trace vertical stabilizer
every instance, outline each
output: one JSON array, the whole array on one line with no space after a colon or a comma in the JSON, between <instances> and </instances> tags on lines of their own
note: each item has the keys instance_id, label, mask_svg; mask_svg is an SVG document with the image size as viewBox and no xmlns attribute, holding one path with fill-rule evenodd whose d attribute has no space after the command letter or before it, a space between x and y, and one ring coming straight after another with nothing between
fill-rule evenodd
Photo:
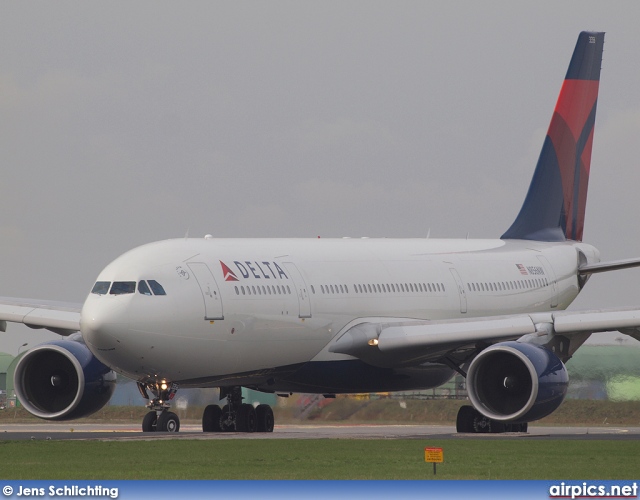
<instances>
[{"instance_id":1,"label":"vertical stabilizer","mask_svg":"<svg viewBox=\"0 0 640 500\"><path fill-rule=\"evenodd\" d=\"M527 195L518 216L510 228L502 235L502 239L523 239L545 241L582 240L597 100L604 39L604 32L582 32L579 36L551 121Z\"/></svg>"}]
</instances>

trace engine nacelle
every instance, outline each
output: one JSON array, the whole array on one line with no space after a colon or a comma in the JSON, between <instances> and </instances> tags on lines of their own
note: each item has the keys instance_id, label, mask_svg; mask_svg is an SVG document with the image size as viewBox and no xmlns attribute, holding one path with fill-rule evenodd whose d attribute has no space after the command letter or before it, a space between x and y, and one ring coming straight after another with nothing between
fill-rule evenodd
<instances>
[{"instance_id":1,"label":"engine nacelle","mask_svg":"<svg viewBox=\"0 0 640 500\"><path fill-rule=\"evenodd\" d=\"M567 392L569 379L565 366L557 356L546 348L531 344L512 341L497 344L482 351L470 364L467 375L467 388L469 397L473 405L480 413L493 420L520 423L533 421L543 418L557 409L562 402Z\"/></svg>"},{"instance_id":2,"label":"engine nacelle","mask_svg":"<svg viewBox=\"0 0 640 500\"><path fill-rule=\"evenodd\" d=\"M71 340L62 340L41 344L28 351L17 363L14 378L14 385L16 394L24 408L37 417L50 420L71 420L90 415L104 406L110 399L115 389L116 376L114 372L95 358L83 342Z\"/></svg>"}]
</instances>

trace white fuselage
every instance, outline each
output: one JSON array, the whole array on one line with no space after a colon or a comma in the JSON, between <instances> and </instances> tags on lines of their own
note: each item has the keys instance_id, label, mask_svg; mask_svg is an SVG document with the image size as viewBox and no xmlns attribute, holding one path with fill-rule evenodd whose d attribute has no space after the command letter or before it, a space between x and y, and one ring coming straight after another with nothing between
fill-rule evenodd
<instances>
[{"instance_id":1,"label":"white fuselage","mask_svg":"<svg viewBox=\"0 0 640 500\"><path fill-rule=\"evenodd\" d=\"M117 258L99 274L98 281L121 282L158 281L167 295L147 295L137 292L114 295L90 293L81 313L81 332L91 351L105 364L128 377L142 381L161 378L189 386L214 386L236 383L261 385L279 371L314 363L353 360L348 355L329 353L328 348L342 333L363 318L405 318L429 320L562 310L580 293L577 272L580 252L592 263L600 260L596 248L577 242L545 243L532 241L397 239L203 239L166 240L138 247Z\"/></svg>"}]
</instances>

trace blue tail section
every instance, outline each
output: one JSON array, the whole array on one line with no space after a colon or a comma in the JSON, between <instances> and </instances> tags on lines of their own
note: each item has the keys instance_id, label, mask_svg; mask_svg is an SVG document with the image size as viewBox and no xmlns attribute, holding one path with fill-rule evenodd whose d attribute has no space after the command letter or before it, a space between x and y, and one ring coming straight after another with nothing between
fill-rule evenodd
<instances>
[{"instance_id":1,"label":"blue tail section","mask_svg":"<svg viewBox=\"0 0 640 500\"><path fill-rule=\"evenodd\" d=\"M502 235L502 239L521 239L543 241L560 241L569 240L582 241L591 156L604 37L603 32L582 32L579 36L556 106L528 192L520 212L511 227Z\"/></svg>"}]
</instances>

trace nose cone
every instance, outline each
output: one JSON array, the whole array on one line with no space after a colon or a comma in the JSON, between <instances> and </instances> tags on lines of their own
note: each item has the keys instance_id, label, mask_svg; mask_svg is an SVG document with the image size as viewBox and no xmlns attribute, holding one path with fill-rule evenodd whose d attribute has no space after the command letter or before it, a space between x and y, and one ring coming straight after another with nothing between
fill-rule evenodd
<instances>
[{"instance_id":1,"label":"nose cone","mask_svg":"<svg viewBox=\"0 0 640 500\"><path fill-rule=\"evenodd\" d=\"M85 341L97 356L100 352L115 351L120 338L125 334L129 327L127 311L129 301L124 297L118 297L106 295L101 296L92 294L88 297L83 306L80 319L81 332Z\"/></svg>"}]
</instances>

